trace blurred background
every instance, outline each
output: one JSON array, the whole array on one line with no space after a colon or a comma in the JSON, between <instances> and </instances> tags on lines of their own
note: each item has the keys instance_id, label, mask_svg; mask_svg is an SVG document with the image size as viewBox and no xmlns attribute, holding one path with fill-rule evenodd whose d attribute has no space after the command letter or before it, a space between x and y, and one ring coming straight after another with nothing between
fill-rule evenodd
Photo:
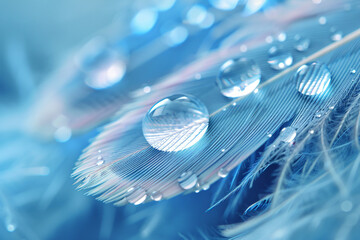
<instances>
[{"instance_id":1,"label":"blurred background","mask_svg":"<svg viewBox=\"0 0 360 240\"><path fill-rule=\"evenodd\" d=\"M139 97L152 91L152 86L170 77L195 78L216 72L217 66L230 57L271 42L284 40L283 29L300 19L319 18L325 13L337 9L339 1L344 7L347 1L295 0L144 0L102 1L98 0L76 1L13 0L0 2L0 171L0 240L36 239L209 239L220 237L216 226L245 220L238 214L224 216L224 204L207 212L215 189L222 187L221 182L214 185L207 191L180 196L173 199L136 206L115 207L98 201L94 198L76 190L71 176L75 163L92 138L100 132L103 125L111 121L116 113L124 104L134 101ZM250 196L240 209L252 203ZM259 193L248 193L255 196Z\"/></svg>"}]
</instances>

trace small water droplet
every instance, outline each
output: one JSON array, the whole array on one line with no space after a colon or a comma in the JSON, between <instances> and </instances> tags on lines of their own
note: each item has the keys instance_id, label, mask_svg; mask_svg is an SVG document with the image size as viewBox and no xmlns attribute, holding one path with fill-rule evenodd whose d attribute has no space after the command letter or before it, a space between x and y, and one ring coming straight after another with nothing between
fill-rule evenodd
<instances>
[{"instance_id":1,"label":"small water droplet","mask_svg":"<svg viewBox=\"0 0 360 240\"><path fill-rule=\"evenodd\" d=\"M103 150L98 150L98 153L101 153L102 151Z\"/></svg>"},{"instance_id":2,"label":"small water droplet","mask_svg":"<svg viewBox=\"0 0 360 240\"><path fill-rule=\"evenodd\" d=\"M102 155L98 156L98 158L96 159L101 160L104 158L101 156Z\"/></svg>"},{"instance_id":3,"label":"small water droplet","mask_svg":"<svg viewBox=\"0 0 360 240\"><path fill-rule=\"evenodd\" d=\"M277 40L280 42L284 42L285 41L287 37L286 33L282 32L277 36Z\"/></svg>"},{"instance_id":4,"label":"small water droplet","mask_svg":"<svg viewBox=\"0 0 360 240\"><path fill-rule=\"evenodd\" d=\"M270 138L272 137L272 134L271 133L267 133L267 137Z\"/></svg>"},{"instance_id":5,"label":"small water droplet","mask_svg":"<svg viewBox=\"0 0 360 240\"><path fill-rule=\"evenodd\" d=\"M210 188L210 184L204 184L202 187L203 190L205 191L209 189Z\"/></svg>"},{"instance_id":6,"label":"small water droplet","mask_svg":"<svg viewBox=\"0 0 360 240\"><path fill-rule=\"evenodd\" d=\"M309 134L314 134L314 130L312 128L310 131L309 129Z\"/></svg>"},{"instance_id":7,"label":"small water droplet","mask_svg":"<svg viewBox=\"0 0 360 240\"><path fill-rule=\"evenodd\" d=\"M334 108L334 106L329 106L329 110L333 110Z\"/></svg>"},{"instance_id":8,"label":"small water droplet","mask_svg":"<svg viewBox=\"0 0 360 240\"><path fill-rule=\"evenodd\" d=\"M209 117L208 111L203 103L193 96L181 94L177 94L163 99L154 105L148 112L142 122L142 129L145 138L150 145L156 149L170 152L183 150L192 146L198 142L205 133L208 127Z\"/></svg>"},{"instance_id":9,"label":"small water droplet","mask_svg":"<svg viewBox=\"0 0 360 240\"><path fill-rule=\"evenodd\" d=\"M296 135L296 131L293 127L289 126L291 127L286 127L282 129L280 133L279 138L282 142L289 142L289 143L293 141L295 139Z\"/></svg>"},{"instance_id":10,"label":"small water droplet","mask_svg":"<svg viewBox=\"0 0 360 240\"><path fill-rule=\"evenodd\" d=\"M16 225L12 223L10 223L6 225L6 228L8 232L14 232L16 229Z\"/></svg>"},{"instance_id":11,"label":"small water droplet","mask_svg":"<svg viewBox=\"0 0 360 240\"><path fill-rule=\"evenodd\" d=\"M225 149L221 149L221 152L225 152L226 150Z\"/></svg>"},{"instance_id":12,"label":"small water droplet","mask_svg":"<svg viewBox=\"0 0 360 240\"><path fill-rule=\"evenodd\" d=\"M340 31L336 31L331 35L331 39L334 41L340 41L342 39L343 35L344 34Z\"/></svg>"},{"instance_id":13,"label":"small water droplet","mask_svg":"<svg viewBox=\"0 0 360 240\"><path fill-rule=\"evenodd\" d=\"M276 70L281 70L286 68L293 64L293 58L291 52L283 50L284 49L280 48L274 46L269 49L269 57L268 61L267 61L272 68Z\"/></svg>"},{"instance_id":14,"label":"small water droplet","mask_svg":"<svg viewBox=\"0 0 360 240\"><path fill-rule=\"evenodd\" d=\"M351 211L353 207L353 203L351 201L347 200L346 200L341 203L341 207L342 211L346 212L350 212Z\"/></svg>"},{"instance_id":15,"label":"small water droplet","mask_svg":"<svg viewBox=\"0 0 360 240\"><path fill-rule=\"evenodd\" d=\"M102 165L104 162L103 160L98 160L100 161L97 161L96 165L97 163L97 167L98 166Z\"/></svg>"},{"instance_id":16,"label":"small water droplet","mask_svg":"<svg viewBox=\"0 0 360 240\"><path fill-rule=\"evenodd\" d=\"M134 205L138 205L142 203L146 200L147 196L145 190L140 187L132 187L134 188L130 188L127 192L127 194L126 198L128 202L134 204Z\"/></svg>"},{"instance_id":17,"label":"small water droplet","mask_svg":"<svg viewBox=\"0 0 360 240\"><path fill-rule=\"evenodd\" d=\"M321 118L322 114L321 113L317 113L316 112L315 117L320 118Z\"/></svg>"},{"instance_id":18,"label":"small water droplet","mask_svg":"<svg viewBox=\"0 0 360 240\"><path fill-rule=\"evenodd\" d=\"M218 171L218 176L222 178L224 178L228 175L228 171L226 169L222 168Z\"/></svg>"},{"instance_id":19,"label":"small water droplet","mask_svg":"<svg viewBox=\"0 0 360 240\"><path fill-rule=\"evenodd\" d=\"M318 20L321 25L322 25L326 24L327 20L326 17L322 16L321 17L320 16Z\"/></svg>"},{"instance_id":20,"label":"small water droplet","mask_svg":"<svg viewBox=\"0 0 360 240\"><path fill-rule=\"evenodd\" d=\"M193 77L197 80L201 79L201 77L202 77L200 73L195 74L195 77Z\"/></svg>"},{"instance_id":21,"label":"small water droplet","mask_svg":"<svg viewBox=\"0 0 360 240\"><path fill-rule=\"evenodd\" d=\"M238 104L235 102L231 104L234 106L236 106Z\"/></svg>"},{"instance_id":22,"label":"small water droplet","mask_svg":"<svg viewBox=\"0 0 360 240\"><path fill-rule=\"evenodd\" d=\"M267 36L265 39L266 42L268 43L272 43L273 41L273 37L271 36Z\"/></svg>"},{"instance_id":23,"label":"small water droplet","mask_svg":"<svg viewBox=\"0 0 360 240\"><path fill-rule=\"evenodd\" d=\"M305 95L315 95L323 93L327 88L331 80L331 76L329 71L325 64L314 62L314 63L303 65L298 69L295 75L296 85L297 90L301 93Z\"/></svg>"},{"instance_id":24,"label":"small water droplet","mask_svg":"<svg viewBox=\"0 0 360 240\"><path fill-rule=\"evenodd\" d=\"M151 87L149 86L145 86L143 89L144 93L150 93L151 91Z\"/></svg>"},{"instance_id":25,"label":"small water droplet","mask_svg":"<svg viewBox=\"0 0 360 240\"><path fill-rule=\"evenodd\" d=\"M222 111L226 111L227 109L228 108L223 108Z\"/></svg>"},{"instance_id":26,"label":"small water droplet","mask_svg":"<svg viewBox=\"0 0 360 240\"><path fill-rule=\"evenodd\" d=\"M55 132L54 133L54 138L57 142L61 142L61 143L69 141L72 135L72 131L69 127L65 126L63 126L58 128L57 128Z\"/></svg>"},{"instance_id":27,"label":"small water droplet","mask_svg":"<svg viewBox=\"0 0 360 240\"><path fill-rule=\"evenodd\" d=\"M309 38L305 38L299 35L296 35L295 38L295 46L294 46L297 51L302 52L306 51L309 48L310 44L310 40Z\"/></svg>"},{"instance_id":28,"label":"small water droplet","mask_svg":"<svg viewBox=\"0 0 360 240\"><path fill-rule=\"evenodd\" d=\"M243 44L243 45L240 46L240 51L242 52L246 52L248 48L247 47L247 46Z\"/></svg>"},{"instance_id":29,"label":"small water droplet","mask_svg":"<svg viewBox=\"0 0 360 240\"><path fill-rule=\"evenodd\" d=\"M197 176L190 171L180 174L182 175L178 178L179 186L185 190L191 189L191 188L195 187L198 181L198 180Z\"/></svg>"},{"instance_id":30,"label":"small water droplet","mask_svg":"<svg viewBox=\"0 0 360 240\"><path fill-rule=\"evenodd\" d=\"M259 89L257 87L254 91L255 94L259 92Z\"/></svg>"},{"instance_id":31,"label":"small water droplet","mask_svg":"<svg viewBox=\"0 0 360 240\"><path fill-rule=\"evenodd\" d=\"M158 191L154 191L150 194L150 198L154 201L158 201L162 200L162 196L163 197L161 193Z\"/></svg>"},{"instance_id":32,"label":"small water droplet","mask_svg":"<svg viewBox=\"0 0 360 240\"><path fill-rule=\"evenodd\" d=\"M220 90L223 95L230 98L234 98L246 95L254 91L260 82L261 75L261 71L257 64L253 61L245 58L239 59L234 59L226 61L221 67L218 77L216 81L218 86Z\"/></svg>"},{"instance_id":33,"label":"small water droplet","mask_svg":"<svg viewBox=\"0 0 360 240\"><path fill-rule=\"evenodd\" d=\"M350 73L355 74L356 72L356 70L354 69L350 71L352 72Z\"/></svg>"}]
</instances>

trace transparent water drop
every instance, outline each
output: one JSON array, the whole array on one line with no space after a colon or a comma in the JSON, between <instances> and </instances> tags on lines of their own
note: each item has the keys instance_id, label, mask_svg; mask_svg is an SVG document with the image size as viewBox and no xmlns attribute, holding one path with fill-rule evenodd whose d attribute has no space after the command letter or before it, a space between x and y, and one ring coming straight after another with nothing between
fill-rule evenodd
<instances>
[{"instance_id":1,"label":"transparent water drop","mask_svg":"<svg viewBox=\"0 0 360 240\"><path fill-rule=\"evenodd\" d=\"M284 142L288 142L289 143L293 141L295 139L296 135L296 131L293 127L289 126L291 127L286 127L281 130L279 137L280 141Z\"/></svg>"},{"instance_id":2,"label":"transparent water drop","mask_svg":"<svg viewBox=\"0 0 360 240\"><path fill-rule=\"evenodd\" d=\"M284 69L288 67L293 64L293 59L292 55L290 51L286 51L281 48L279 48L274 46L269 49L269 55L268 62L271 67L276 70L280 70Z\"/></svg>"},{"instance_id":3,"label":"transparent water drop","mask_svg":"<svg viewBox=\"0 0 360 240\"><path fill-rule=\"evenodd\" d=\"M228 175L228 171L226 169L222 168L218 171L218 176L222 178L224 178Z\"/></svg>"},{"instance_id":4,"label":"transparent water drop","mask_svg":"<svg viewBox=\"0 0 360 240\"><path fill-rule=\"evenodd\" d=\"M209 189L210 188L210 184L204 184L202 187L203 190L205 191Z\"/></svg>"},{"instance_id":5,"label":"transparent water drop","mask_svg":"<svg viewBox=\"0 0 360 240\"><path fill-rule=\"evenodd\" d=\"M309 48L310 44L310 39L308 38L303 37L299 35L296 35L295 38L295 45L294 47L297 51L302 52L306 51Z\"/></svg>"},{"instance_id":6,"label":"transparent water drop","mask_svg":"<svg viewBox=\"0 0 360 240\"><path fill-rule=\"evenodd\" d=\"M335 106L329 106L329 110L333 110Z\"/></svg>"},{"instance_id":7,"label":"transparent water drop","mask_svg":"<svg viewBox=\"0 0 360 240\"><path fill-rule=\"evenodd\" d=\"M240 46L240 51L242 52L246 52L248 49L246 45L244 44Z\"/></svg>"},{"instance_id":8,"label":"transparent water drop","mask_svg":"<svg viewBox=\"0 0 360 240\"><path fill-rule=\"evenodd\" d=\"M103 89L108 88L119 82L125 74L126 70L126 64L122 55L118 52L107 46L103 39L96 38L86 44L78 57L77 61L81 70L84 74L84 82L90 87L94 89Z\"/></svg>"},{"instance_id":9,"label":"transparent water drop","mask_svg":"<svg viewBox=\"0 0 360 240\"><path fill-rule=\"evenodd\" d=\"M266 42L268 43L272 43L274 39L273 38L272 36L267 36L265 39Z\"/></svg>"},{"instance_id":10,"label":"transparent water drop","mask_svg":"<svg viewBox=\"0 0 360 240\"><path fill-rule=\"evenodd\" d=\"M104 162L104 160L100 160L98 161L97 161L96 165L99 166L103 164Z\"/></svg>"},{"instance_id":11,"label":"transparent water drop","mask_svg":"<svg viewBox=\"0 0 360 240\"><path fill-rule=\"evenodd\" d=\"M221 66L220 71L218 77L216 81L219 88L222 94L227 97L231 98L235 98L246 95L254 91L260 82L261 75L261 71L257 64L252 60L244 58L238 59L232 59L227 61Z\"/></svg>"},{"instance_id":12,"label":"transparent water drop","mask_svg":"<svg viewBox=\"0 0 360 240\"><path fill-rule=\"evenodd\" d=\"M327 88L330 83L331 75L328 69L325 64L314 62L314 63L303 65L298 69L294 76L296 83L296 89L302 94L311 96L323 93Z\"/></svg>"},{"instance_id":13,"label":"transparent water drop","mask_svg":"<svg viewBox=\"0 0 360 240\"><path fill-rule=\"evenodd\" d=\"M162 196L163 197L161 193L158 191L154 191L150 194L150 198L154 201L158 201L162 200Z\"/></svg>"},{"instance_id":14,"label":"transparent water drop","mask_svg":"<svg viewBox=\"0 0 360 240\"><path fill-rule=\"evenodd\" d=\"M350 71L352 72L350 73L355 74L356 72L356 70L354 69Z\"/></svg>"},{"instance_id":15,"label":"transparent water drop","mask_svg":"<svg viewBox=\"0 0 360 240\"><path fill-rule=\"evenodd\" d=\"M150 93L151 91L151 87L149 86L145 86L143 89L144 93Z\"/></svg>"},{"instance_id":16,"label":"transparent water drop","mask_svg":"<svg viewBox=\"0 0 360 240\"><path fill-rule=\"evenodd\" d=\"M10 232L14 232L16 229L17 228L15 224L11 223L8 223L6 226L7 231Z\"/></svg>"},{"instance_id":17,"label":"transparent water drop","mask_svg":"<svg viewBox=\"0 0 360 240\"><path fill-rule=\"evenodd\" d=\"M322 114L320 113L316 113L315 116L317 118L321 118Z\"/></svg>"},{"instance_id":18,"label":"transparent water drop","mask_svg":"<svg viewBox=\"0 0 360 240\"><path fill-rule=\"evenodd\" d=\"M133 187L135 188L131 188L128 190L126 198L128 202L134 204L134 205L138 205L142 203L146 200L147 196L145 190L140 187Z\"/></svg>"},{"instance_id":19,"label":"transparent water drop","mask_svg":"<svg viewBox=\"0 0 360 240\"><path fill-rule=\"evenodd\" d=\"M277 36L277 40L280 42L284 42L285 41L287 37L286 33L282 32Z\"/></svg>"},{"instance_id":20,"label":"transparent water drop","mask_svg":"<svg viewBox=\"0 0 360 240\"><path fill-rule=\"evenodd\" d=\"M343 33L340 31L335 31L331 36L331 40L336 41L340 41L343 37Z\"/></svg>"},{"instance_id":21,"label":"transparent water drop","mask_svg":"<svg viewBox=\"0 0 360 240\"><path fill-rule=\"evenodd\" d=\"M227 150L225 149L221 149L221 152L225 152Z\"/></svg>"},{"instance_id":22,"label":"transparent water drop","mask_svg":"<svg viewBox=\"0 0 360 240\"><path fill-rule=\"evenodd\" d=\"M321 18L320 16L318 20L321 25L322 25L326 24L327 20L327 18L323 16L321 16Z\"/></svg>"},{"instance_id":23,"label":"transparent water drop","mask_svg":"<svg viewBox=\"0 0 360 240\"><path fill-rule=\"evenodd\" d=\"M314 130L312 128L310 131L309 129L309 134L314 134Z\"/></svg>"},{"instance_id":24,"label":"transparent water drop","mask_svg":"<svg viewBox=\"0 0 360 240\"><path fill-rule=\"evenodd\" d=\"M196 174L195 174L190 171L182 173L178 180L180 187L184 189L185 190L191 189L191 188L195 187L198 182L198 178L197 178Z\"/></svg>"},{"instance_id":25,"label":"transparent water drop","mask_svg":"<svg viewBox=\"0 0 360 240\"><path fill-rule=\"evenodd\" d=\"M341 210L345 212L349 212L351 211L353 207L353 203L351 201L347 200L346 200L342 202L340 208L341 206Z\"/></svg>"},{"instance_id":26,"label":"transparent water drop","mask_svg":"<svg viewBox=\"0 0 360 240\"><path fill-rule=\"evenodd\" d=\"M54 133L54 139L58 142L65 142L69 141L72 135L72 131L69 127L65 126L64 126L57 128L55 132Z\"/></svg>"},{"instance_id":27,"label":"transparent water drop","mask_svg":"<svg viewBox=\"0 0 360 240\"><path fill-rule=\"evenodd\" d=\"M170 152L183 150L192 146L198 142L203 136L208 128L209 118L208 110L202 102L193 96L181 94L177 94L163 99L156 103L148 112L143 120L142 125L143 135L149 144L156 149Z\"/></svg>"},{"instance_id":28,"label":"transparent water drop","mask_svg":"<svg viewBox=\"0 0 360 240\"><path fill-rule=\"evenodd\" d=\"M270 138L272 137L272 134L271 133L267 133L267 137Z\"/></svg>"}]
</instances>

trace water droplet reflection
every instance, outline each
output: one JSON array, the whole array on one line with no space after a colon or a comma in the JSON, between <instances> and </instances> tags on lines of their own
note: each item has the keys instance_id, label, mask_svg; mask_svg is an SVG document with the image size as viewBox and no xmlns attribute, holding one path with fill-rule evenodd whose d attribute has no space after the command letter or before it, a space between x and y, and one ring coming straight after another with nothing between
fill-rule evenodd
<instances>
[{"instance_id":1,"label":"water droplet reflection","mask_svg":"<svg viewBox=\"0 0 360 240\"><path fill-rule=\"evenodd\" d=\"M191 189L191 188L195 187L198 182L198 180L197 176L190 171L180 174L182 175L178 178L178 180L179 184L181 188L183 188L185 190Z\"/></svg>"},{"instance_id":2,"label":"water droplet reflection","mask_svg":"<svg viewBox=\"0 0 360 240\"><path fill-rule=\"evenodd\" d=\"M279 48L274 46L269 49L269 55L268 62L271 67L276 70L282 70L288 67L293 64L293 59L292 55L290 51L286 51L281 48Z\"/></svg>"},{"instance_id":3,"label":"water droplet reflection","mask_svg":"<svg viewBox=\"0 0 360 240\"><path fill-rule=\"evenodd\" d=\"M201 101L190 95L177 94L163 99L154 105L148 112L142 122L142 129L145 138L150 145L156 149L163 151L168 151L170 152L183 150L192 146L200 140L207 130L209 119L209 115L205 106Z\"/></svg>"},{"instance_id":4,"label":"water droplet reflection","mask_svg":"<svg viewBox=\"0 0 360 240\"><path fill-rule=\"evenodd\" d=\"M239 59L233 59L226 62L221 66L219 75L216 81L218 86L220 90L223 95L230 98L234 98L246 95L254 91L260 82L261 75L261 71L257 64L253 61L245 58Z\"/></svg>"},{"instance_id":5,"label":"water droplet reflection","mask_svg":"<svg viewBox=\"0 0 360 240\"><path fill-rule=\"evenodd\" d=\"M286 127L281 130L279 137L280 141L284 142L288 142L289 143L293 141L295 139L296 135L296 131L293 127L289 126L291 127Z\"/></svg>"},{"instance_id":6,"label":"water droplet reflection","mask_svg":"<svg viewBox=\"0 0 360 240\"><path fill-rule=\"evenodd\" d=\"M295 74L296 88L299 92L305 95L315 95L323 93L327 88L330 83L331 77L330 73L328 69L325 64L314 62L314 63L303 65L299 68Z\"/></svg>"}]
</instances>

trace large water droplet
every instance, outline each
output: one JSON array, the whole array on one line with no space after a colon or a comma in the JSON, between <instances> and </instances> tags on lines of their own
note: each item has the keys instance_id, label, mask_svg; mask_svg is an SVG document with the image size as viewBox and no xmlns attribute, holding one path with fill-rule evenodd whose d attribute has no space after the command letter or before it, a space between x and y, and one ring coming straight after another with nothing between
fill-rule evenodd
<instances>
[{"instance_id":1,"label":"large water droplet","mask_svg":"<svg viewBox=\"0 0 360 240\"><path fill-rule=\"evenodd\" d=\"M219 88L222 94L227 97L234 98L246 95L254 91L260 82L261 75L261 71L257 64L253 61L245 58L239 59L234 59L226 61L221 67L219 75L216 81Z\"/></svg>"},{"instance_id":2,"label":"large water droplet","mask_svg":"<svg viewBox=\"0 0 360 240\"><path fill-rule=\"evenodd\" d=\"M305 95L314 95L322 93L325 91L329 84L331 79L331 75L328 69L325 64L315 62L313 63L304 65L300 67L297 71L295 75L296 85L297 90L301 93Z\"/></svg>"},{"instance_id":3,"label":"large water droplet","mask_svg":"<svg viewBox=\"0 0 360 240\"><path fill-rule=\"evenodd\" d=\"M306 51L309 48L310 44L310 39L308 38L303 37L299 35L296 35L295 38L295 46L294 46L297 51L302 52Z\"/></svg>"},{"instance_id":4,"label":"large water droplet","mask_svg":"<svg viewBox=\"0 0 360 240\"><path fill-rule=\"evenodd\" d=\"M197 176L190 171L182 173L178 180L180 187L186 190L190 189L196 186L196 185L198 181Z\"/></svg>"},{"instance_id":5,"label":"large water droplet","mask_svg":"<svg viewBox=\"0 0 360 240\"><path fill-rule=\"evenodd\" d=\"M134 204L134 205L138 205L142 203L146 200L147 196L145 190L140 187L136 187L134 188L130 188L127 193L127 197L126 198L128 202Z\"/></svg>"},{"instance_id":6,"label":"large water droplet","mask_svg":"<svg viewBox=\"0 0 360 240\"><path fill-rule=\"evenodd\" d=\"M280 48L274 46L269 49L269 57L268 62L271 67L276 70L281 70L286 68L290 66L293 62L293 58L291 52L283 50L284 49Z\"/></svg>"},{"instance_id":7,"label":"large water droplet","mask_svg":"<svg viewBox=\"0 0 360 240\"><path fill-rule=\"evenodd\" d=\"M282 129L280 133L279 138L282 142L289 142L289 143L293 141L295 139L296 135L296 131L293 127L289 126L291 127L286 127Z\"/></svg>"},{"instance_id":8,"label":"large water droplet","mask_svg":"<svg viewBox=\"0 0 360 240\"><path fill-rule=\"evenodd\" d=\"M182 150L191 147L200 140L207 130L209 119L209 115L206 107L201 101L190 95L177 94L163 99L154 105L148 112L142 122L142 127L144 136L149 144L156 149L169 152Z\"/></svg>"}]
</instances>

